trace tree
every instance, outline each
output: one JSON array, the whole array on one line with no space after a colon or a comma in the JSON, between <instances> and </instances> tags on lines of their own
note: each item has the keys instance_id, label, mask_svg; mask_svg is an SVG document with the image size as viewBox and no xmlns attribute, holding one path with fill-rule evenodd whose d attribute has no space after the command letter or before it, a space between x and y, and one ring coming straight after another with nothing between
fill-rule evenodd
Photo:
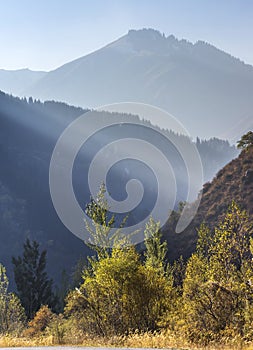
<instances>
[{"instance_id":1,"label":"tree","mask_svg":"<svg viewBox=\"0 0 253 350\"><path fill-rule=\"evenodd\" d=\"M237 147L240 149L247 149L248 151L248 148L253 146L253 132L251 131L249 131L249 132L242 136L241 140L237 142Z\"/></svg>"},{"instance_id":2,"label":"tree","mask_svg":"<svg viewBox=\"0 0 253 350\"><path fill-rule=\"evenodd\" d=\"M4 266L0 264L0 333L14 333L18 334L24 326L26 318L25 316L25 312L17 296L13 293L8 293L8 287L9 283Z\"/></svg>"},{"instance_id":3,"label":"tree","mask_svg":"<svg viewBox=\"0 0 253 350\"><path fill-rule=\"evenodd\" d=\"M165 260L167 251L167 241L162 242L162 234L160 228L160 223L156 221L151 217L147 223L144 231L146 252L145 251L146 265L152 267L160 273L164 273L166 268L165 264Z\"/></svg>"},{"instance_id":4,"label":"tree","mask_svg":"<svg viewBox=\"0 0 253 350\"><path fill-rule=\"evenodd\" d=\"M106 192L105 184L102 184L96 198L91 198L90 202L86 207L86 213L91 219L91 224L85 219L85 224L86 228L90 235L90 241L88 244L89 247L94 250L97 254L98 259L102 259L110 255L111 247L118 245L128 245L128 238L121 234L121 230L124 226L127 218L123 219L118 229L112 230L114 229L115 219L114 215L110 215L108 203L105 196Z\"/></svg>"},{"instance_id":5,"label":"tree","mask_svg":"<svg viewBox=\"0 0 253 350\"><path fill-rule=\"evenodd\" d=\"M92 220L92 226L87 226L94 244L90 246L97 252L97 256L88 259L89 265L83 272L83 282L80 287L70 293L67 299L65 313L73 319L73 324L76 323L88 332L106 336L117 334L124 334L137 329L144 331L157 329L162 316L170 308L170 293L172 286L170 282L165 276L163 263L166 252L165 245L160 240L159 224L151 220L147 228L151 239L148 243L148 259L150 263L144 265L141 261L140 256L129 242L127 237L121 236L120 229L115 234L111 235L111 231L114 221L112 217L108 217L108 208L105 198L105 187L102 186L96 200L91 202L87 210Z\"/></svg>"},{"instance_id":6,"label":"tree","mask_svg":"<svg viewBox=\"0 0 253 350\"><path fill-rule=\"evenodd\" d=\"M250 244L250 238L252 235L252 227L249 222L249 219L245 211L241 210L234 201L229 208L223 220L215 229L214 233L211 236L208 229L202 225L199 231L199 238L197 246L197 250L188 261L186 271L186 276L184 282L184 293L185 319L187 323L188 334L192 340L196 340L201 334L201 340L206 342L218 337L228 331L230 331L242 336L247 327L247 332L252 331L253 290L251 281L253 281L252 256Z\"/></svg>"},{"instance_id":7,"label":"tree","mask_svg":"<svg viewBox=\"0 0 253 350\"><path fill-rule=\"evenodd\" d=\"M154 330L158 328L158 324L162 317L171 306L170 299L171 285L165 276L158 274L154 268L144 266L141 262L140 257L133 247L128 247L121 248L112 248L112 252L110 256L101 259L92 265L92 270L84 275L84 281L82 285L68 296L65 312L73 318L73 322L78 321L86 331L91 333L105 336L109 336L117 334L124 334L137 329L141 331Z\"/></svg>"},{"instance_id":8,"label":"tree","mask_svg":"<svg viewBox=\"0 0 253 350\"><path fill-rule=\"evenodd\" d=\"M40 253L39 248L39 244L35 241L31 242L27 238L24 248L23 256L17 258L13 257L12 260L14 267L14 275L19 297L23 306L24 306L28 319L32 319L35 314L43 304L51 306L55 303L55 298L52 292L52 280L48 279L46 271L46 252L45 250Z\"/></svg>"},{"instance_id":9,"label":"tree","mask_svg":"<svg viewBox=\"0 0 253 350\"><path fill-rule=\"evenodd\" d=\"M33 319L29 322L27 332L26 330L26 335L32 336L37 335L37 336L44 332L49 325L52 320L53 320L54 316L53 312L45 305L44 305L40 307L40 308L36 313Z\"/></svg>"},{"instance_id":10,"label":"tree","mask_svg":"<svg viewBox=\"0 0 253 350\"><path fill-rule=\"evenodd\" d=\"M252 258L252 254L250 248L250 239L253 232L252 225L246 212L240 209L236 203L232 202L222 223L215 229L214 244L210 253L210 279L217 282L220 287L230 291L229 297L230 301L229 311L224 314L225 308L222 313L224 319L223 324L229 324L236 329L237 332L242 333L245 320L245 308L252 304L253 292L251 281L253 281Z\"/></svg>"}]
</instances>

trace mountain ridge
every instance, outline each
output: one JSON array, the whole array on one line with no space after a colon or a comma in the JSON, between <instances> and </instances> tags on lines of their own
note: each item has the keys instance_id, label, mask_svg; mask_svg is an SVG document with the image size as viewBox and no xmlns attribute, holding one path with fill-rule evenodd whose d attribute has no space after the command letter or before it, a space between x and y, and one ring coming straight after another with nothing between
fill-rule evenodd
<instances>
[{"instance_id":1,"label":"mountain ridge","mask_svg":"<svg viewBox=\"0 0 253 350\"><path fill-rule=\"evenodd\" d=\"M11 93L11 94L19 96L23 96L26 89L47 74L47 72L30 70L29 68L23 68L16 70L12 70L0 69L0 89L5 91L7 93Z\"/></svg>"},{"instance_id":2,"label":"mountain ridge","mask_svg":"<svg viewBox=\"0 0 253 350\"><path fill-rule=\"evenodd\" d=\"M253 92L253 67L245 64L241 61L209 44L199 41L193 44L183 39L179 40L172 36L165 37L155 30L144 30L130 31L126 35L96 51L64 65L49 73L26 92L42 100L49 99L59 100L76 105L93 108L99 106L123 101L147 103L164 109L173 115L182 122L192 135L209 138L213 136L219 137L226 130L228 125L235 125L242 116L249 113L253 107L251 96Z\"/></svg>"},{"instance_id":3,"label":"mountain ridge","mask_svg":"<svg viewBox=\"0 0 253 350\"><path fill-rule=\"evenodd\" d=\"M78 106L92 108L103 105L120 102L139 102L154 105L167 111L178 119L186 128L193 137L209 138L214 136L220 138L226 133L228 127L235 127L239 121L247 115L251 115L253 108L252 96L253 92L253 67L216 47L203 41L192 43L184 39L179 40L172 35L166 36L153 29L143 29L141 30L131 30L125 35L120 38L93 52L69 62L49 72L23 89L23 95L34 97L43 100L55 100ZM227 133L227 139L234 140L242 135L231 135ZM251 128L251 121L247 122L246 128ZM1 74L0 76L0 90L1 88Z\"/></svg>"}]
</instances>

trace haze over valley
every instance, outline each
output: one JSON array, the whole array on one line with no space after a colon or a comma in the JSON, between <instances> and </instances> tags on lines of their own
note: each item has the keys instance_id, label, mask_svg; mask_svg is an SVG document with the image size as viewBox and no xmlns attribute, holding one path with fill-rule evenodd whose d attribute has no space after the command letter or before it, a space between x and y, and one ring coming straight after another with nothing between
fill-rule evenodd
<instances>
[{"instance_id":1,"label":"haze over valley","mask_svg":"<svg viewBox=\"0 0 253 350\"><path fill-rule=\"evenodd\" d=\"M13 0L1 2L0 21L0 273L0 348L41 350L45 348L116 349L202 349L253 350L253 43L253 2L234 0L120 0L59 0L49 1Z\"/></svg>"}]
</instances>

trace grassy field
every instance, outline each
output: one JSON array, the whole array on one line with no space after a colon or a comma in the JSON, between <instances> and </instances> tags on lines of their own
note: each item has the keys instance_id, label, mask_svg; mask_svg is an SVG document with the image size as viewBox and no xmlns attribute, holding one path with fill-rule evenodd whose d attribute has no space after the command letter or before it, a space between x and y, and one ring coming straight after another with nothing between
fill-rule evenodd
<instances>
[{"instance_id":1,"label":"grassy field","mask_svg":"<svg viewBox=\"0 0 253 350\"><path fill-rule=\"evenodd\" d=\"M192 344L187 344L184 339L176 339L168 334L162 333L153 334L149 333L139 334L138 333L123 337L102 338L98 337L91 338L90 337L79 339L72 342L68 339L64 339L63 344L59 344L54 340L52 336L44 336L33 338L26 338L22 337L16 338L8 336L0 337L0 347L24 347L47 346L67 345L71 346L116 347L120 348L124 347L135 348L161 348L166 349L171 348L176 349L193 350L195 349L202 350L253 350L253 344L243 345L238 341L234 340L234 344L220 345L222 344L213 344L206 347L200 346L196 346Z\"/></svg>"}]
</instances>

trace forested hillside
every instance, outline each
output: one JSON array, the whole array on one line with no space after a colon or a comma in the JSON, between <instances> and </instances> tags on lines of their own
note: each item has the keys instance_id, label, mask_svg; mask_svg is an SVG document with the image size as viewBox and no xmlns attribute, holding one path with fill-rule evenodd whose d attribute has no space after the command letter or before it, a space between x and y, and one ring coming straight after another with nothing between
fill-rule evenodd
<instances>
[{"instance_id":1,"label":"forested hillside","mask_svg":"<svg viewBox=\"0 0 253 350\"><path fill-rule=\"evenodd\" d=\"M20 251L26 237L35 238L48 250L48 269L55 282L59 283L62 269L66 269L69 274L73 266L80 256L87 256L88 250L86 246L66 229L60 221L53 207L49 191L48 176L50 159L55 144L61 133L67 125L85 111L65 104L53 102L44 102L22 100L0 93L0 144L1 166L0 174L1 188L0 208L2 217L0 234L4 242L0 247L0 256L11 277L11 286L13 286L11 256ZM116 137L124 137L127 133L138 138L150 138L148 132L129 126L125 128L121 126L109 130L107 134L103 132L99 138L95 138L89 145L89 151L84 151L77 159L73 174L76 195L84 210L90 199L90 193L87 186L83 184L83 174L87 174L88 168L92 157L103 145ZM146 196L138 211L129 216L129 221L134 222L147 213L150 209L155 198L150 185L151 177L145 169L129 162L125 162L117 172L113 173L109 183L110 188L116 193L122 192L122 187L131 176L138 176L142 179L146 192ZM211 179L219 169L237 154L237 150L227 142L215 139L201 141L197 139L197 147L200 153L204 168L205 181ZM168 148L166 152L175 169L178 185L177 204L185 199L186 193L186 171L182 172L182 161L172 148ZM161 141L158 134L151 138L161 148ZM138 117L126 115L126 120L130 122Z\"/></svg>"}]
</instances>

